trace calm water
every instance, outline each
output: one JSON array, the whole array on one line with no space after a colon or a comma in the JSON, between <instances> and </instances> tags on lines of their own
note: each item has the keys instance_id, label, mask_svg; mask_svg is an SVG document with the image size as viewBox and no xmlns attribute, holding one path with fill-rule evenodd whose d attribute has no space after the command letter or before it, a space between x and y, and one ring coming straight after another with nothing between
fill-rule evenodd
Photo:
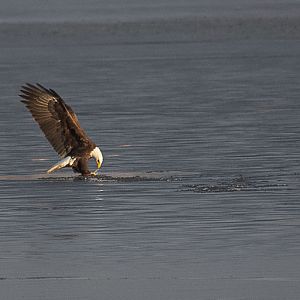
<instances>
[{"instance_id":1,"label":"calm water","mask_svg":"<svg viewBox=\"0 0 300 300\"><path fill-rule=\"evenodd\" d=\"M0 12L0 21L17 22L45 21L49 22L58 21L106 21L113 22L123 20L141 20L157 18L191 17L198 16L206 17L225 16L235 17L240 16L244 17L251 16L278 16L299 17L300 2L296 0L283 1L285 0L208 0L146 0L113 0L109 1L101 0L88 0L84 1L76 0L68 0L62 1L56 0L52 0L50 5L47 1L31 0L9 0L11 1L0 0L1 9Z\"/></svg>"},{"instance_id":2,"label":"calm water","mask_svg":"<svg viewBox=\"0 0 300 300\"><path fill-rule=\"evenodd\" d=\"M300 126L300 76L299 41L291 39L242 39L206 40L189 36L188 40L176 31L171 39L162 28L157 29L161 35L146 39L127 33L112 36L103 35L89 36L89 30L81 37L89 37L89 43L69 31L63 39L64 25L45 37L37 27L38 36L23 33L21 24L9 30L19 37L15 42L9 34L1 49L0 64L1 105L0 116L0 288L3 299L101 299L132 299L298 299L300 290L300 234L299 170ZM104 153L104 164L99 177L91 180L76 179L72 172L65 171L47 177L43 173L58 159L17 96L20 85L25 82L39 82L56 90L77 113L82 125Z\"/></svg>"}]
</instances>

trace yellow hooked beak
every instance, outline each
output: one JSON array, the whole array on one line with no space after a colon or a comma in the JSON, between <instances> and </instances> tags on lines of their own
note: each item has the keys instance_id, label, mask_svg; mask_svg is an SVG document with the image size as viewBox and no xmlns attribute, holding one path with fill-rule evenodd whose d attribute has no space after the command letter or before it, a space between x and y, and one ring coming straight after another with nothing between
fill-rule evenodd
<instances>
[{"instance_id":1,"label":"yellow hooked beak","mask_svg":"<svg viewBox=\"0 0 300 300\"><path fill-rule=\"evenodd\" d=\"M101 163L100 160L97 160L97 168L99 169L101 167Z\"/></svg>"}]
</instances>

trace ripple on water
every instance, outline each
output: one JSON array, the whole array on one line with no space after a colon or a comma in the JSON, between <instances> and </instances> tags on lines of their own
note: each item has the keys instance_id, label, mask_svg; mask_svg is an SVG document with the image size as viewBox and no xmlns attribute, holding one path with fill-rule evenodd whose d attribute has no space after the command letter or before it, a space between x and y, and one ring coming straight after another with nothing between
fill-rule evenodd
<instances>
[{"instance_id":1,"label":"ripple on water","mask_svg":"<svg viewBox=\"0 0 300 300\"><path fill-rule=\"evenodd\" d=\"M197 193L215 193L230 192L253 191L279 191L286 190L290 189L287 184L275 179L276 180L269 180L265 178L255 177L245 177L241 175L239 177L231 179L224 179L213 184L205 184L201 183L197 184L185 184L180 187L180 191L189 191Z\"/></svg>"}]
</instances>

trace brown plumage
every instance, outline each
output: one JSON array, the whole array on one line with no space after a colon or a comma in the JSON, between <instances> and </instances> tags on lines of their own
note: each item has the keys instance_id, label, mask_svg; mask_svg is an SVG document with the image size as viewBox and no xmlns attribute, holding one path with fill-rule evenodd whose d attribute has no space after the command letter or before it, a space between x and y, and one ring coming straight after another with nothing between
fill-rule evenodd
<instances>
[{"instance_id":1,"label":"brown plumage","mask_svg":"<svg viewBox=\"0 0 300 300\"><path fill-rule=\"evenodd\" d=\"M91 140L80 126L77 116L73 111L55 91L51 89L47 89L39 84L33 85L28 83L22 87L20 96L25 100L21 100L27 107L52 146L61 158L71 157L76 159L71 165L74 171L80 172L84 175L89 174L87 163L88 160L91 156L91 151L96 148L96 144Z\"/></svg>"}]
</instances>

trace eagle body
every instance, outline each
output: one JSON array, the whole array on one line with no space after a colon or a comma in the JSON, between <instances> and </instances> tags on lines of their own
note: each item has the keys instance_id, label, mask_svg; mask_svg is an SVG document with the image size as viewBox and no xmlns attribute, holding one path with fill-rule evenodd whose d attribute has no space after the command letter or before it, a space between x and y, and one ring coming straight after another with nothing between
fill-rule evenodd
<instances>
[{"instance_id":1,"label":"eagle body","mask_svg":"<svg viewBox=\"0 0 300 300\"><path fill-rule=\"evenodd\" d=\"M76 159L72 164L72 169L76 172L78 172L82 174L83 175L90 175L90 172L88 168L88 161L90 157L88 156L83 156L81 157L76 157Z\"/></svg>"},{"instance_id":2,"label":"eagle body","mask_svg":"<svg viewBox=\"0 0 300 300\"><path fill-rule=\"evenodd\" d=\"M92 175L88 168L88 160L93 157L97 163L97 167L100 168L103 161L103 157L101 151L80 126L77 116L73 111L55 91L51 89L47 89L39 84L34 85L30 84L22 85L20 97L24 99L20 101L24 103L43 132L45 136L54 149L62 159L58 163L48 170L48 174L64 167L71 167L74 172L78 172L85 176Z\"/></svg>"}]
</instances>

